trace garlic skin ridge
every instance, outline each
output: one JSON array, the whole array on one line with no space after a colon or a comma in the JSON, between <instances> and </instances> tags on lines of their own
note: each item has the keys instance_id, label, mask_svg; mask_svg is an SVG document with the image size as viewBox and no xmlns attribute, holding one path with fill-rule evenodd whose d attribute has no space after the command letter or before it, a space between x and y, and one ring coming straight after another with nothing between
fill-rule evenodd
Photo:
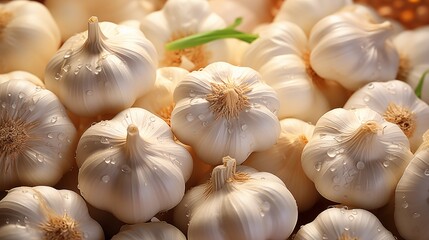
<instances>
[{"instance_id":1,"label":"garlic skin ridge","mask_svg":"<svg viewBox=\"0 0 429 240\"><path fill-rule=\"evenodd\" d=\"M397 239L392 233L385 228L377 217L372 213L364 209L349 209L346 207L333 207L325 210L318 214L318 215L313 221L302 226L295 235L293 239L298 240L312 240L329 239L350 240L360 239L383 240L393 240Z\"/></svg>"},{"instance_id":2,"label":"garlic skin ridge","mask_svg":"<svg viewBox=\"0 0 429 240\"><path fill-rule=\"evenodd\" d=\"M76 153L76 158L79 169L78 180L80 192L87 202L99 209L110 212L120 220L126 223L135 223L147 221L160 211L166 211L177 205L184 195L185 189L185 183L190 177L192 170L192 158L188 151L181 145L175 142L173 135L168 125L160 118L144 109L138 108L129 108L117 114L113 119L101 121L90 127L86 130L79 141Z\"/></svg>"},{"instance_id":3,"label":"garlic skin ridge","mask_svg":"<svg viewBox=\"0 0 429 240\"><path fill-rule=\"evenodd\" d=\"M429 232L427 226L428 218L429 220L428 203L429 195L427 189L429 182L429 130L427 130L423 136L424 141L417 150L403 174L397 185L395 193L395 201L394 216L395 224L401 236L406 239L411 239L422 240L428 237Z\"/></svg>"},{"instance_id":4,"label":"garlic skin ridge","mask_svg":"<svg viewBox=\"0 0 429 240\"><path fill-rule=\"evenodd\" d=\"M176 104L171 115L171 126L173 132L179 141L192 147L201 160L212 165L218 165L224 156L230 156L235 158L239 165L254 151L259 151L267 149L275 143L280 133L280 125L276 113L279 107L279 102L275 91L262 81L257 71L247 67L238 67L225 62L215 62L200 71L194 71L188 74L176 87L174 93L174 100Z\"/></svg>"},{"instance_id":5,"label":"garlic skin ridge","mask_svg":"<svg viewBox=\"0 0 429 240\"><path fill-rule=\"evenodd\" d=\"M74 153L77 141L77 134L76 129L68 116L64 107L58 98L51 92L25 79L12 79L0 84L0 189L4 190L18 186L55 185L72 166L74 161Z\"/></svg>"},{"instance_id":6,"label":"garlic skin ridge","mask_svg":"<svg viewBox=\"0 0 429 240\"><path fill-rule=\"evenodd\" d=\"M254 168L259 171L272 173L281 179L292 194L296 200L299 212L303 212L312 208L319 199L320 195L317 191L313 183L306 175L302 168L301 161L301 157L303 149L313 135L314 125L295 118L285 118L280 120L281 132L277 142L272 147L264 151L254 152L241 164Z\"/></svg>"},{"instance_id":7,"label":"garlic skin ridge","mask_svg":"<svg viewBox=\"0 0 429 240\"><path fill-rule=\"evenodd\" d=\"M422 142L422 137L424 133L429 127L429 105L416 96L413 89L405 82L397 80L391 80L384 82L375 82L366 84L366 85L353 93L343 107L349 109L355 108L368 107L380 114L388 121L397 124L403 131L410 141L410 148L412 152L415 152Z\"/></svg>"},{"instance_id":8,"label":"garlic skin ridge","mask_svg":"<svg viewBox=\"0 0 429 240\"><path fill-rule=\"evenodd\" d=\"M212 172L210 180L189 190L174 211L173 222L182 232L186 233L189 240L198 239L246 239L250 240L265 239L287 239L291 234L297 222L298 212L296 203L292 195L279 178L272 174L265 172L259 172L252 168L245 166L236 166L236 160L228 156L223 158L223 164L215 167Z\"/></svg>"},{"instance_id":9,"label":"garlic skin ridge","mask_svg":"<svg viewBox=\"0 0 429 240\"><path fill-rule=\"evenodd\" d=\"M47 65L45 81L46 87L56 94L70 111L81 117L91 117L108 114L115 114L133 105L136 99L148 92L154 85L158 60L156 51L153 45L140 30L133 27L106 22L98 22L98 18L94 16L88 20L88 30L69 38L61 47Z\"/></svg>"},{"instance_id":10,"label":"garlic skin ridge","mask_svg":"<svg viewBox=\"0 0 429 240\"><path fill-rule=\"evenodd\" d=\"M41 2L24 0L25 1L4 1L0 3L0 47L1 51L0 66L0 74L7 73L13 71L27 71L37 76L38 78L43 79L46 65L58 49L61 43L60 29L48 9Z\"/></svg>"},{"instance_id":11,"label":"garlic skin ridge","mask_svg":"<svg viewBox=\"0 0 429 240\"><path fill-rule=\"evenodd\" d=\"M220 40L214 41L195 47L189 48L182 50L169 51L165 49L165 45L171 41L197 33L219 29L226 27L225 21L211 9L208 1L192 0L168 0L161 10L150 13L141 20L140 29L150 41L154 44L159 56L159 67L173 66L185 68L187 71L197 70L206 66L211 63L219 61L229 61L229 51L233 51L228 47L227 40Z\"/></svg>"},{"instance_id":12,"label":"garlic skin ridge","mask_svg":"<svg viewBox=\"0 0 429 240\"><path fill-rule=\"evenodd\" d=\"M80 195L70 190L58 190L52 187L44 186L37 186L35 187L17 187L9 190L7 195L0 201L0 239L44 239L48 240L61 239L74 239L78 240L89 239L100 240L104 239L103 228L90 216L85 202Z\"/></svg>"},{"instance_id":13,"label":"garlic skin ridge","mask_svg":"<svg viewBox=\"0 0 429 240\"><path fill-rule=\"evenodd\" d=\"M139 223L131 225L125 225L121 227L120 232L113 236L110 240L121 240L125 239L130 240L138 240L142 239L149 240L186 240L185 236L179 229L172 225L164 221L150 221L152 222Z\"/></svg>"},{"instance_id":14,"label":"garlic skin ridge","mask_svg":"<svg viewBox=\"0 0 429 240\"><path fill-rule=\"evenodd\" d=\"M302 155L302 166L305 173L315 184L316 188L321 195L329 200L346 205L367 209L376 209L388 203L403 172L413 155L410 150L408 138L396 124L384 120L380 114L368 108L360 108L351 110L340 108L329 111L321 117L317 123L312 137L304 148Z\"/></svg>"},{"instance_id":15,"label":"garlic skin ridge","mask_svg":"<svg viewBox=\"0 0 429 240\"><path fill-rule=\"evenodd\" d=\"M351 12L342 12L325 17L319 21L313 28L309 37L310 59L311 68L322 78L336 81L349 90L354 91L366 84L370 82L379 81L387 81L395 78L398 71L399 61L399 55L391 40L394 33L392 25L388 20L382 23L372 23L369 21L362 21L362 17Z\"/></svg>"}]
</instances>

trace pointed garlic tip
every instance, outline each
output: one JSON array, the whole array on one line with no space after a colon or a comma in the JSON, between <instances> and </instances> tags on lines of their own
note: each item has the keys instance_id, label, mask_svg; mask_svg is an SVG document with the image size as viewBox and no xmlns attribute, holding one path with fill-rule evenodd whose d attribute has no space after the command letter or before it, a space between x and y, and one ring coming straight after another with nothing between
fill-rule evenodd
<instances>
[{"instance_id":1,"label":"pointed garlic tip","mask_svg":"<svg viewBox=\"0 0 429 240\"><path fill-rule=\"evenodd\" d=\"M237 85L232 82L224 82L222 83L212 83L212 92L207 95L206 99L210 104L209 108L213 111L217 118L222 118L230 119L237 118L240 112L246 108L250 107L250 102L246 94L252 90L248 85Z\"/></svg>"},{"instance_id":2,"label":"pointed garlic tip","mask_svg":"<svg viewBox=\"0 0 429 240\"><path fill-rule=\"evenodd\" d=\"M209 181L209 187L206 193L210 193L222 189L223 187L226 183L235 182L242 182L248 180L249 178L248 174L241 172L236 172L236 160L229 156L227 156L223 158L223 165L219 165L215 167L212 171L211 177Z\"/></svg>"},{"instance_id":3,"label":"pointed garlic tip","mask_svg":"<svg viewBox=\"0 0 429 240\"><path fill-rule=\"evenodd\" d=\"M308 143L308 138L303 134L302 134L298 136L295 141L300 144L304 146L305 145Z\"/></svg>"},{"instance_id":4,"label":"pointed garlic tip","mask_svg":"<svg viewBox=\"0 0 429 240\"><path fill-rule=\"evenodd\" d=\"M137 126L134 124L129 124L127 128L127 142L135 141L136 137L137 139L139 135L139 130Z\"/></svg>"},{"instance_id":5,"label":"pointed garlic tip","mask_svg":"<svg viewBox=\"0 0 429 240\"><path fill-rule=\"evenodd\" d=\"M102 41L105 37L102 32L99 25L98 18L95 16L93 16L89 18L88 23L88 29L87 34L88 32L88 37L85 43L85 45L89 51L96 52L100 51L102 49L102 45L103 41Z\"/></svg>"}]
</instances>

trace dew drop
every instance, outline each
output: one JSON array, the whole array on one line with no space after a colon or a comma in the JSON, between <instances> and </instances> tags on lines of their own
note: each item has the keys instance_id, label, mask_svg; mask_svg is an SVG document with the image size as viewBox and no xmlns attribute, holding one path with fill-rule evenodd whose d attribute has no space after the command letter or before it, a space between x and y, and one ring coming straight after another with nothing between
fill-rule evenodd
<instances>
[{"instance_id":1,"label":"dew drop","mask_svg":"<svg viewBox=\"0 0 429 240\"><path fill-rule=\"evenodd\" d=\"M102 175L101 181L105 183L108 183L110 180L110 176L106 175L104 175L103 177Z\"/></svg>"},{"instance_id":2,"label":"dew drop","mask_svg":"<svg viewBox=\"0 0 429 240\"><path fill-rule=\"evenodd\" d=\"M357 215L359 213L354 209L353 208L352 213L353 215Z\"/></svg>"},{"instance_id":3,"label":"dew drop","mask_svg":"<svg viewBox=\"0 0 429 240\"><path fill-rule=\"evenodd\" d=\"M115 165L117 163L117 159L114 158L110 160L110 164Z\"/></svg>"},{"instance_id":4,"label":"dew drop","mask_svg":"<svg viewBox=\"0 0 429 240\"><path fill-rule=\"evenodd\" d=\"M121 166L121 171L124 173L128 173L132 170L131 169L127 164L125 164Z\"/></svg>"},{"instance_id":5,"label":"dew drop","mask_svg":"<svg viewBox=\"0 0 429 240\"><path fill-rule=\"evenodd\" d=\"M65 59L66 59L70 58L73 52L73 51L74 50L70 49L66 51L63 57Z\"/></svg>"},{"instance_id":6,"label":"dew drop","mask_svg":"<svg viewBox=\"0 0 429 240\"><path fill-rule=\"evenodd\" d=\"M21 92L19 92L18 97L20 99L24 98L26 96L25 93Z\"/></svg>"},{"instance_id":7,"label":"dew drop","mask_svg":"<svg viewBox=\"0 0 429 240\"><path fill-rule=\"evenodd\" d=\"M149 118L150 122L155 122L155 120L156 120L154 116L150 116Z\"/></svg>"},{"instance_id":8,"label":"dew drop","mask_svg":"<svg viewBox=\"0 0 429 240\"><path fill-rule=\"evenodd\" d=\"M59 158L61 159L63 157L61 152L59 152L58 155Z\"/></svg>"},{"instance_id":9,"label":"dew drop","mask_svg":"<svg viewBox=\"0 0 429 240\"><path fill-rule=\"evenodd\" d=\"M36 158L38 162L42 163L44 160L44 156L41 154L36 154Z\"/></svg>"},{"instance_id":10,"label":"dew drop","mask_svg":"<svg viewBox=\"0 0 429 240\"><path fill-rule=\"evenodd\" d=\"M86 64L85 66L87 70L92 71L92 67L91 64Z\"/></svg>"},{"instance_id":11,"label":"dew drop","mask_svg":"<svg viewBox=\"0 0 429 240\"><path fill-rule=\"evenodd\" d=\"M66 74L71 68L72 67L68 64L66 65L62 68L62 72L63 70Z\"/></svg>"},{"instance_id":12,"label":"dew drop","mask_svg":"<svg viewBox=\"0 0 429 240\"><path fill-rule=\"evenodd\" d=\"M407 201L403 201L402 205L401 205L404 209L407 208L409 207L407 206L409 206Z\"/></svg>"},{"instance_id":13,"label":"dew drop","mask_svg":"<svg viewBox=\"0 0 429 240\"><path fill-rule=\"evenodd\" d=\"M91 90L87 90L86 93L86 95L90 96L93 95L93 91Z\"/></svg>"},{"instance_id":14,"label":"dew drop","mask_svg":"<svg viewBox=\"0 0 429 240\"><path fill-rule=\"evenodd\" d=\"M13 103L12 103L11 107L13 108L11 109L16 109L17 105L15 102Z\"/></svg>"},{"instance_id":15,"label":"dew drop","mask_svg":"<svg viewBox=\"0 0 429 240\"><path fill-rule=\"evenodd\" d=\"M322 162L321 161L317 162L314 166L316 171L320 171L322 166Z\"/></svg>"},{"instance_id":16,"label":"dew drop","mask_svg":"<svg viewBox=\"0 0 429 240\"><path fill-rule=\"evenodd\" d=\"M425 169L424 174L425 176L429 176L429 169Z\"/></svg>"},{"instance_id":17,"label":"dew drop","mask_svg":"<svg viewBox=\"0 0 429 240\"><path fill-rule=\"evenodd\" d=\"M10 223L9 219L6 219L5 222L5 224L9 224Z\"/></svg>"},{"instance_id":18,"label":"dew drop","mask_svg":"<svg viewBox=\"0 0 429 240\"><path fill-rule=\"evenodd\" d=\"M365 163L362 161L358 161L356 165L356 168L359 170L361 170L365 168Z\"/></svg>"},{"instance_id":19,"label":"dew drop","mask_svg":"<svg viewBox=\"0 0 429 240\"><path fill-rule=\"evenodd\" d=\"M374 89L374 84L372 83L370 83L366 86L368 86L368 89Z\"/></svg>"},{"instance_id":20,"label":"dew drop","mask_svg":"<svg viewBox=\"0 0 429 240\"><path fill-rule=\"evenodd\" d=\"M354 216L353 215L349 215L348 218L350 221L354 220Z\"/></svg>"},{"instance_id":21,"label":"dew drop","mask_svg":"<svg viewBox=\"0 0 429 240\"><path fill-rule=\"evenodd\" d=\"M327 240L328 238L326 234L323 234L322 237L323 240Z\"/></svg>"},{"instance_id":22,"label":"dew drop","mask_svg":"<svg viewBox=\"0 0 429 240\"><path fill-rule=\"evenodd\" d=\"M56 123L58 119L58 117L57 116L53 116L50 121L52 123Z\"/></svg>"},{"instance_id":23,"label":"dew drop","mask_svg":"<svg viewBox=\"0 0 429 240\"><path fill-rule=\"evenodd\" d=\"M48 133L47 136L50 140L51 139L54 137L54 133Z\"/></svg>"},{"instance_id":24,"label":"dew drop","mask_svg":"<svg viewBox=\"0 0 429 240\"><path fill-rule=\"evenodd\" d=\"M102 69L102 66L100 65L98 65L95 67L94 74L96 74L96 75L100 73Z\"/></svg>"},{"instance_id":25,"label":"dew drop","mask_svg":"<svg viewBox=\"0 0 429 240\"><path fill-rule=\"evenodd\" d=\"M192 121L196 118L192 115L194 114L188 113L186 116L187 121L191 122Z\"/></svg>"},{"instance_id":26,"label":"dew drop","mask_svg":"<svg viewBox=\"0 0 429 240\"><path fill-rule=\"evenodd\" d=\"M6 102L2 102L1 104L2 108L6 108Z\"/></svg>"},{"instance_id":27,"label":"dew drop","mask_svg":"<svg viewBox=\"0 0 429 240\"><path fill-rule=\"evenodd\" d=\"M386 167L388 167L390 165L389 160L388 162L387 160L383 162L383 166Z\"/></svg>"},{"instance_id":28,"label":"dew drop","mask_svg":"<svg viewBox=\"0 0 429 240\"><path fill-rule=\"evenodd\" d=\"M329 148L331 149L328 149L327 154L329 157L333 158L337 155L337 151L333 148Z\"/></svg>"},{"instance_id":29,"label":"dew drop","mask_svg":"<svg viewBox=\"0 0 429 240\"><path fill-rule=\"evenodd\" d=\"M60 80L62 77L63 76L59 73L56 73L54 79L56 80Z\"/></svg>"},{"instance_id":30,"label":"dew drop","mask_svg":"<svg viewBox=\"0 0 429 240\"><path fill-rule=\"evenodd\" d=\"M265 215L264 211L260 211L260 216L262 217L266 216Z\"/></svg>"},{"instance_id":31,"label":"dew drop","mask_svg":"<svg viewBox=\"0 0 429 240\"><path fill-rule=\"evenodd\" d=\"M100 143L105 144L109 144L110 142L108 138L106 137L101 137L100 139Z\"/></svg>"},{"instance_id":32,"label":"dew drop","mask_svg":"<svg viewBox=\"0 0 429 240\"><path fill-rule=\"evenodd\" d=\"M348 227L344 227L344 228L345 231L349 231L351 229Z\"/></svg>"},{"instance_id":33,"label":"dew drop","mask_svg":"<svg viewBox=\"0 0 429 240\"><path fill-rule=\"evenodd\" d=\"M365 102L369 102L370 101L370 97L371 96L367 95L366 96L365 95L363 99L364 101Z\"/></svg>"},{"instance_id":34,"label":"dew drop","mask_svg":"<svg viewBox=\"0 0 429 240\"><path fill-rule=\"evenodd\" d=\"M202 124L202 126L206 127L207 125L208 127L208 122L206 121L205 120Z\"/></svg>"},{"instance_id":35,"label":"dew drop","mask_svg":"<svg viewBox=\"0 0 429 240\"><path fill-rule=\"evenodd\" d=\"M107 164L110 164L111 159L109 157L105 157L107 158L104 158L104 162Z\"/></svg>"},{"instance_id":36,"label":"dew drop","mask_svg":"<svg viewBox=\"0 0 429 240\"><path fill-rule=\"evenodd\" d=\"M271 207L270 203L266 201L264 201L261 206L261 210L265 212L269 211Z\"/></svg>"},{"instance_id":37,"label":"dew drop","mask_svg":"<svg viewBox=\"0 0 429 240\"><path fill-rule=\"evenodd\" d=\"M241 126L241 130L244 131L246 131L248 127L246 124L242 124Z\"/></svg>"},{"instance_id":38,"label":"dew drop","mask_svg":"<svg viewBox=\"0 0 429 240\"><path fill-rule=\"evenodd\" d=\"M65 193L62 195L64 199L69 199L69 197L68 193Z\"/></svg>"},{"instance_id":39,"label":"dew drop","mask_svg":"<svg viewBox=\"0 0 429 240\"><path fill-rule=\"evenodd\" d=\"M328 169L332 172L336 171L336 168L335 167L331 167Z\"/></svg>"},{"instance_id":40,"label":"dew drop","mask_svg":"<svg viewBox=\"0 0 429 240\"><path fill-rule=\"evenodd\" d=\"M201 115L198 115L198 119L202 121L206 118L205 117L203 114L199 114Z\"/></svg>"},{"instance_id":41,"label":"dew drop","mask_svg":"<svg viewBox=\"0 0 429 240\"><path fill-rule=\"evenodd\" d=\"M412 217L414 218L418 218L422 215L420 213L414 212Z\"/></svg>"},{"instance_id":42,"label":"dew drop","mask_svg":"<svg viewBox=\"0 0 429 240\"><path fill-rule=\"evenodd\" d=\"M192 98L196 96L195 92L192 90L190 90L189 94L189 98L190 97Z\"/></svg>"},{"instance_id":43,"label":"dew drop","mask_svg":"<svg viewBox=\"0 0 429 240\"><path fill-rule=\"evenodd\" d=\"M157 170L157 167L155 166L154 165L153 170Z\"/></svg>"}]
</instances>

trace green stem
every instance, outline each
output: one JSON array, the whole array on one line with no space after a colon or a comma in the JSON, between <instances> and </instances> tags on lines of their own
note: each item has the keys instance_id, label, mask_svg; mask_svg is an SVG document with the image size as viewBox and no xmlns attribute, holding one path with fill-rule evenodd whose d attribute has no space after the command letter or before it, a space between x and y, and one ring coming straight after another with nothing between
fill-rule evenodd
<instances>
[{"instance_id":1,"label":"green stem","mask_svg":"<svg viewBox=\"0 0 429 240\"><path fill-rule=\"evenodd\" d=\"M242 22L242 18L237 18L232 24L227 27L223 29L216 30L200 33L195 34L173 41L165 45L166 50L179 50L187 48L193 47L207 43L215 40L229 38L233 38L250 43L257 39L258 35L246 33L234 29Z\"/></svg>"},{"instance_id":2,"label":"green stem","mask_svg":"<svg viewBox=\"0 0 429 240\"><path fill-rule=\"evenodd\" d=\"M418 84L415 89L415 93L417 96L417 97L421 99L422 92L424 80L425 80L426 76L429 72L429 69L427 69L422 75L419 80Z\"/></svg>"}]
</instances>

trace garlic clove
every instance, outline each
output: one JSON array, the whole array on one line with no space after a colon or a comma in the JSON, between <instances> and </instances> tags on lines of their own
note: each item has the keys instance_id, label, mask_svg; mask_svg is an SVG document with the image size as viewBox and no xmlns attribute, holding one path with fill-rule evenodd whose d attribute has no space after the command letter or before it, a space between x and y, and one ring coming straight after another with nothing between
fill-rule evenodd
<instances>
[{"instance_id":1,"label":"garlic clove","mask_svg":"<svg viewBox=\"0 0 429 240\"><path fill-rule=\"evenodd\" d=\"M91 17L88 21L88 31L75 35L66 41L50 61L46 68L46 76L45 81L46 87L55 93L69 110L79 116L86 117L108 114L115 114L124 109L132 106L136 99L148 92L154 86L157 62L157 54L151 42L145 37L141 31L132 27L106 22L99 23L97 17Z\"/></svg>"},{"instance_id":2,"label":"garlic clove","mask_svg":"<svg viewBox=\"0 0 429 240\"><path fill-rule=\"evenodd\" d=\"M304 148L302 155L302 166L305 173L315 184L316 188L322 196L332 201L347 205L368 209L379 208L388 202L400 177L413 155L409 147L409 140L397 125L387 121L379 114L369 108L359 108L351 110L338 108L329 111L318 120L312 137Z\"/></svg>"},{"instance_id":3,"label":"garlic clove","mask_svg":"<svg viewBox=\"0 0 429 240\"><path fill-rule=\"evenodd\" d=\"M393 32L392 24L387 21L380 23L372 23L368 21L362 21L362 18L355 14L348 12L342 12L325 17L314 26L309 37L310 55L310 63L313 70L322 78L336 81L349 90L353 91L370 82L377 81L387 81L395 78L398 70L399 62L399 55L391 40Z\"/></svg>"},{"instance_id":4,"label":"garlic clove","mask_svg":"<svg viewBox=\"0 0 429 240\"><path fill-rule=\"evenodd\" d=\"M1 104L0 111L0 144L1 148L0 161L0 168L2 172L0 176L0 189L4 190L13 187L23 185L31 186L40 185L47 185L51 186L58 182L65 172L69 170L73 163L74 159L74 154L77 138L76 129L66 113L65 109L59 100L52 92L23 79L15 79L0 84L0 100Z\"/></svg>"},{"instance_id":5,"label":"garlic clove","mask_svg":"<svg viewBox=\"0 0 429 240\"><path fill-rule=\"evenodd\" d=\"M424 102L417 98L412 88L405 82L397 80L392 80L384 82L376 82L370 83L353 93L353 94L343 107L349 109L353 108L368 107L380 114L388 121L397 124L408 138L409 139L412 152L416 150L422 142L422 137L424 133L429 127L429 106Z\"/></svg>"},{"instance_id":6,"label":"garlic clove","mask_svg":"<svg viewBox=\"0 0 429 240\"><path fill-rule=\"evenodd\" d=\"M120 232L115 235L110 239L114 240L129 239L131 240L133 239L162 240L168 240L172 239L181 240L186 240L185 235L178 229L174 226L164 221L151 221L151 222L132 224L134 225L125 225L121 228Z\"/></svg>"},{"instance_id":7,"label":"garlic clove","mask_svg":"<svg viewBox=\"0 0 429 240\"><path fill-rule=\"evenodd\" d=\"M7 81L21 79L27 80L33 83L38 86L43 87L45 87L45 85L43 81L35 75L29 72L25 71L13 71L8 73L2 74L0 74L0 84Z\"/></svg>"}]
</instances>

